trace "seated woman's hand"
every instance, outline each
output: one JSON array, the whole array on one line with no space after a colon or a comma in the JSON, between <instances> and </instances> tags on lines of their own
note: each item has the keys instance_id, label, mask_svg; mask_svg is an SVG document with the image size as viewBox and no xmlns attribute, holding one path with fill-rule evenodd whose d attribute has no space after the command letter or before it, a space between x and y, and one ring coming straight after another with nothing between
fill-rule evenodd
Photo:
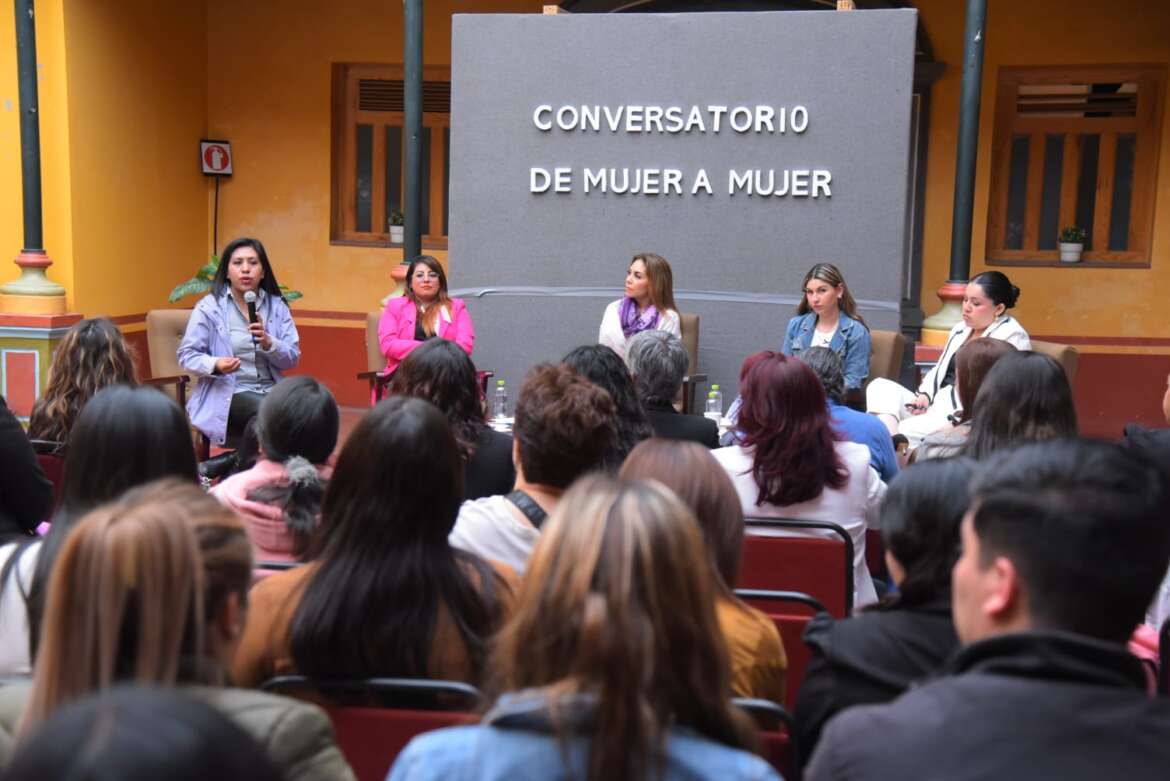
<instances>
[{"instance_id":1,"label":"seated woman's hand","mask_svg":"<svg viewBox=\"0 0 1170 781\"><path fill-rule=\"evenodd\" d=\"M930 398L924 394L920 393L915 396L914 401L906 405L907 409L911 415L919 415L926 412L930 405Z\"/></svg>"},{"instance_id":2,"label":"seated woman's hand","mask_svg":"<svg viewBox=\"0 0 1170 781\"><path fill-rule=\"evenodd\" d=\"M240 366L240 359L235 357L222 357L216 359L215 366L215 373L220 374L228 374L237 371Z\"/></svg>"}]
</instances>

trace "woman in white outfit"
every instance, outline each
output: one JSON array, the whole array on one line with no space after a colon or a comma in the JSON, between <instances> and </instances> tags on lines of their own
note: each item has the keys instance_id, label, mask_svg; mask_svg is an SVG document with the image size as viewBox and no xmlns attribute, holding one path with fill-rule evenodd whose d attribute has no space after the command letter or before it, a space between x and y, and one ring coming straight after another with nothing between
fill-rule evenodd
<instances>
[{"instance_id":1,"label":"woman in white outfit","mask_svg":"<svg viewBox=\"0 0 1170 781\"><path fill-rule=\"evenodd\" d=\"M866 389L867 411L878 416L891 432L906 435L912 450L926 435L941 428L960 407L955 386L955 357L961 347L971 338L983 337L1003 340L1022 350L1031 350L1030 338L1022 326L1006 312L1015 306L1020 292L1002 272L986 271L976 276L968 283L962 305L962 321L952 328L938 361L926 374L915 393L893 381L879 378L872 381Z\"/></svg>"},{"instance_id":2,"label":"woman in white outfit","mask_svg":"<svg viewBox=\"0 0 1170 781\"><path fill-rule=\"evenodd\" d=\"M671 268L665 258L653 253L641 253L634 256L628 268L625 283L625 297L609 304L605 310L599 331L598 343L613 349L625 362L627 343L638 333L648 330L661 330L681 338L680 320L673 297L673 280Z\"/></svg>"}]
</instances>

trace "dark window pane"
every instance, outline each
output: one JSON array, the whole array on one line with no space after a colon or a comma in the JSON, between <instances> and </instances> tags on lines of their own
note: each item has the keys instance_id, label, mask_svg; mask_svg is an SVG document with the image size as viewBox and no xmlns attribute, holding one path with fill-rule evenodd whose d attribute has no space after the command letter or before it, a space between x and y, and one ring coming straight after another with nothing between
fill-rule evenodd
<instances>
[{"instance_id":1,"label":"dark window pane","mask_svg":"<svg viewBox=\"0 0 1170 781\"><path fill-rule=\"evenodd\" d=\"M421 169L422 185L420 218L421 222L421 231L423 235L430 235L430 194L431 128L424 127L421 134Z\"/></svg>"},{"instance_id":2,"label":"dark window pane","mask_svg":"<svg viewBox=\"0 0 1170 781\"><path fill-rule=\"evenodd\" d=\"M1093 228L1097 182L1100 134L1082 134L1080 138L1081 142L1081 163L1077 186L1076 223L1086 231L1085 251L1090 250L1093 246Z\"/></svg>"},{"instance_id":3,"label":"dark window pane","mask_svg":"<svg viewBox=\"0 0 1170 781\"><path fill-rule=\"evenodd\" d=\"M444 168L445 174L443 197L443 225L442 234L445 236L449 234L449 196L450 174L450 127L443 129Z\"/></svg>"},{"instance_id":4,"label":"dark window pane","mask_svg":"<svg viewBox=\"0 0 1170 781\"><path fill-rule=\"evenodd\" d=\"M1008 249L1022 249L1026 208L1029 147L1030 140L1028 136L1014 136L1008 173L1009 179L1008 200L1005 224L1004 247Z\"/></svg>"},{"instance_id":5,"label":"dark window pane","mask_svg":"<svg viewBox=\"0 0 1170 781\"><path fill-rule=\"evenodd\" d=\"M360 125L356 126L356 210L355 229L359 232L371 232L372 190L373 125Z\"/></svg>"},{"instance_id":6,"label":"dark window pane","mask_svg":"<svg viewBox=\"0 0 1170 781\"><path fill-rule=\"evenodd\" d=\"M402 209L402 174L403 160L402 131L401 127L386 127L386 153L385 157L386 195L386 223L388 227L390 215L393 211Z\"/></svg>"},{"instance_id":7,"label":"dark window pane","mask_svg":"<svg viewBox=\"0 0 1170 781\"><path fill-rule=\"evenodd\" d=\"M1045 155L1043 175L1043 183L1038 240L1038 248L1042 250L1052 250L1056 248L1059 229L1060 199L1061 192L1065 136L1061 134L1047 134L1045 140Z\"/></svg>"},{"instance_id":8,"label":"dark window pane","mask_svg":"<svg viewBox=\"0 0 1170 781\"><path fill-rule=\"evenodd\" d=\"M1136 134L1118 134L1117 141L1111 211L1110 236L1108 246L1109 250L1124 251L1129 249L1128 238L1131 215L1131 209L1136 141Z\"/></svg>"}]
</instances>

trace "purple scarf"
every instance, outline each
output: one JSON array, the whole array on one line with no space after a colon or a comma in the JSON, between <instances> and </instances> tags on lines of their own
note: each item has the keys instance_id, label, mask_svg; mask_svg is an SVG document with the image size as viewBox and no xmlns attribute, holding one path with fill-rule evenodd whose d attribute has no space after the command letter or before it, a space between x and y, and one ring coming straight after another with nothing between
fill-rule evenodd
<instances>
[{"instance_id":1,"label":"purple scarf","mask_svg":"<svg viewBox=\"0 0 1170 781\"><path fill-rule=\"evenodd\" d=\"M619 309L619 314L623 332L627 339L640 332L652 329L656 326L658 319L658 312L654 305L649 306L638 316L637 311L637 305L634 299L627 297L622 300Z\"/></svg>"}]
</instances>

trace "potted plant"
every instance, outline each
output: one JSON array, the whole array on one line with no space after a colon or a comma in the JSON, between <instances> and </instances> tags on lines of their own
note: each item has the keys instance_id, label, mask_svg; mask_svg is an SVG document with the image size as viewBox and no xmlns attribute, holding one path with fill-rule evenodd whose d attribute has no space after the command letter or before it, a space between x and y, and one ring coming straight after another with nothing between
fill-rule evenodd
<instances>
[{"instance_id":1,"label":"potted plant","mask_svg":"<svg viewBox=\"0 0 1170 781\"><path fill-rule=\"evenodd\" d=\"M397 244L402 244L404 240L404 213L400 210L396 209L391 212L389 219L390 242Z\"/></svg>"},{"instance_id":2,"label":"potted plant","mask_svg":"<svg viewBox=\"0 0 1170 781\"><path fill-rule=\"evenodd\" d=\"M1060 258L1061 262L1073 263L1081 261L1086 235L1085 229L1078 226L1067 226L1060 231L1058 239Z\"/></svg>"},{"instance_id":3,"label":"potted plant","mask_svg":"<svg viewBox=\"0 0 1170 781\"><path fill-rule=\"evenodd\" d=\"M219 257L213 254L209 261L199 269L193 277L177 285L169 295L168 302L174 303L189 295L203 295L211 291L212 283L219 266ZM291 302L304 297L302 292L290 289L283 285L278 286L287 302Z\"/></svg>"}]
</instances>

